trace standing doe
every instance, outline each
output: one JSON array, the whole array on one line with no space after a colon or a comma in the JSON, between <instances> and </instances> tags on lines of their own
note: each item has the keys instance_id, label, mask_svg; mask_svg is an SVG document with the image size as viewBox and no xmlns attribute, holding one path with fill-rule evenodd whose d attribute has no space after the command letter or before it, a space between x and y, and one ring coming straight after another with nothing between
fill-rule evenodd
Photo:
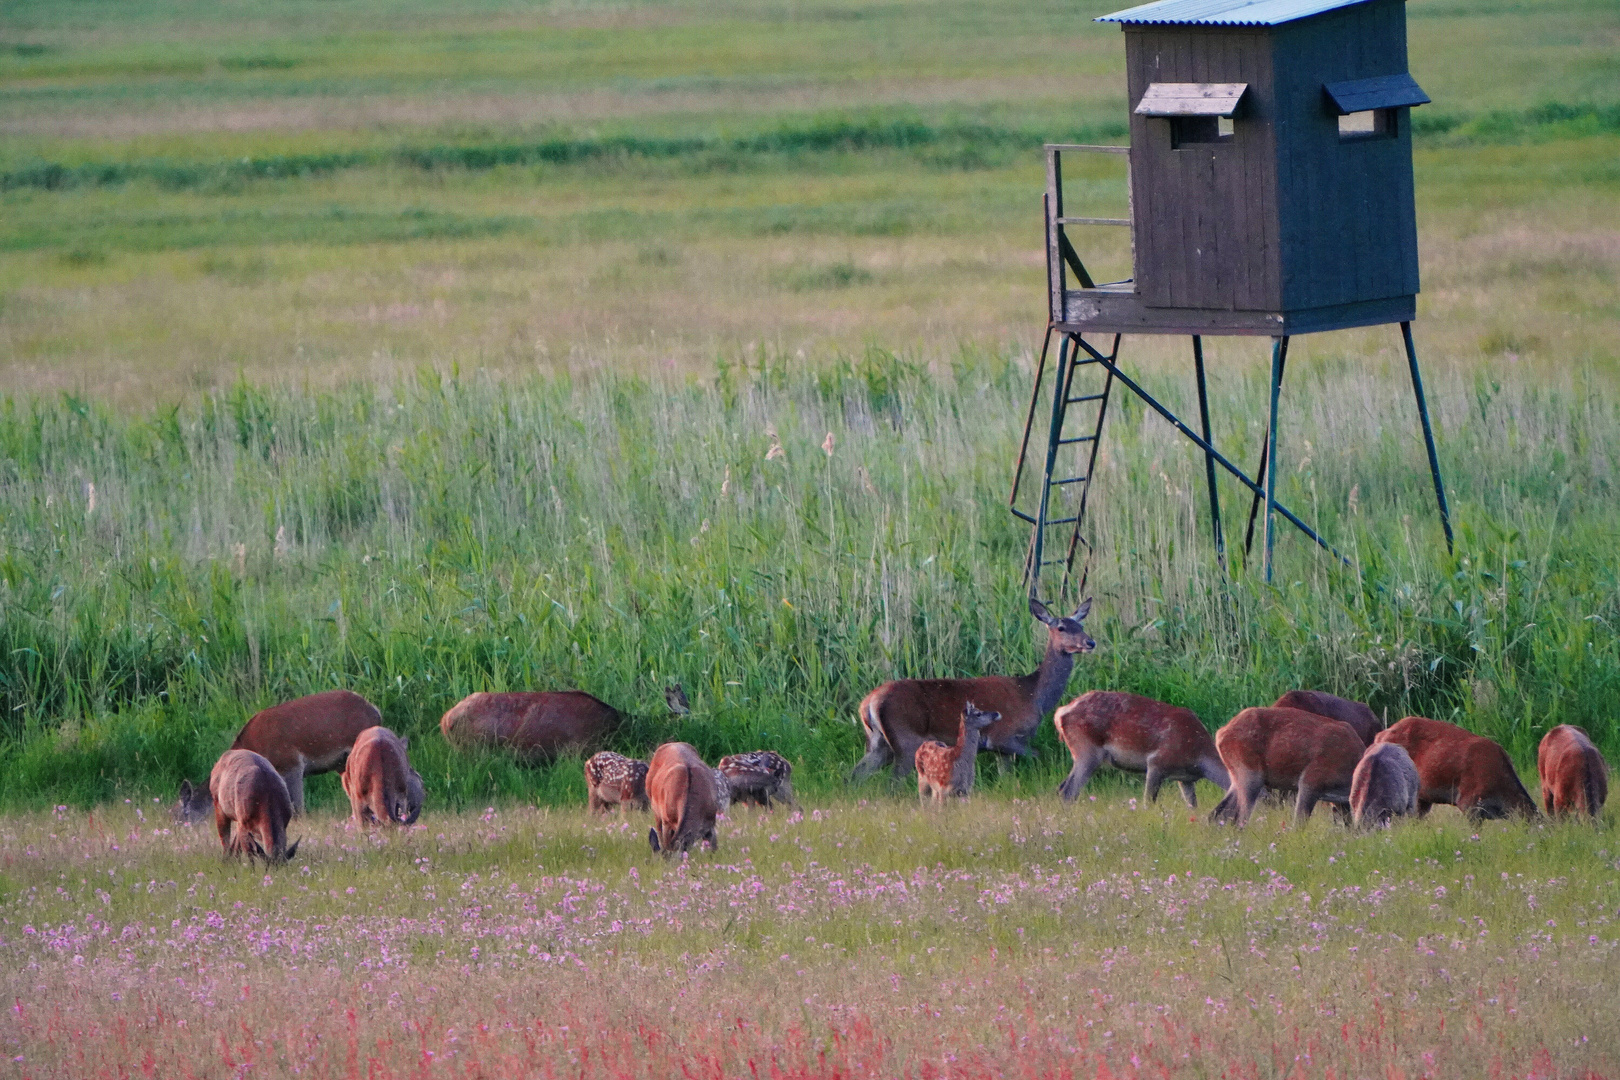
<instances>
[{"instance_id":1,"label":"standing doe","mask_svg":"<svg viewBox=\"0 0 1620 1080\"><path fill-rule=\"evenodd\" d=\"M1122 770L1146 774L1146 799L1154 802L1164 781L1177 781L1188 806L1196 807L1195 781L1204 778L1225 792L1231 783L1211 735L1193 711L1130 693L1094 690L1082 695L1054 713L1054 725L1074 760L1073 769L1057 790L1065 801L1073 801L1098 767L1109 763Z\"/></svg>"},{"instance_id":2,"label":"standing doe","mask_svg":"<svg viewBox=\"0 0 1620 1080\"><path fill-rule=\"evenodd\" d=\"M211 771L209 786L216 826L225 855L261 856L269 863L284 862L295 855L298 845L286 846L286 829L292 814L292 807L286 784L268 759L252 751L233 749L222 755Z\"/></svg>"},{"instance_id":3,"label":"standing doe","mask_svg":"<svg viewBox=\"0 0 1620 1080\"><path fill-rule=\"evenodd\" d=\"M580 691L477 693L470 694L443 715L440 726L447 743L464 748L483 746L507 748L527 760L549 759L573 750L595 751L620 722L619 712L590 694Z\"/></svg>"},{"instance_id":4,"label":"standing doe","mask_svg":"<svg viewBox=\"0 0 1620 1080\"><path fill-rule=\"evenodd\" d=\"M719 812L719 795L714 771L704 763L693 747L685 743L674 742L661 745L653 755L646 778L646 789L655 823L648 836L652 851L668 854L687 851L695 844L707 841L712 850L717 850L716 818Z\"/></svg>"},{"instance_id":5,"label":"standing doe","mask_svg":"<svg viewBox=\"0 0 1620 1080\"><path fill-rule=\"evenodd\" d=\"M1600 813L1607 796L1607 766L1601 755L1583 729L1570 725L1557 725L1547 732L1538 748L1538 770L1544 807L1548 816L1579 812L1595 817Z\"/></svg>"},{"instance_id":6,"label":"standing doe","mask_svg":"<svg viewBox=\"0 0 1620 1080\"><path fill-rule=\"evenodd\" d=\"M1054 617L1040 601L1030 598L1029 612L1047 628L1047 649L1039 668L1027 675L1015 677L993 675L974 678L893 680L871 691L858 706L858 716L867 739L867 753L853 771L851 780L861 780L892 762L897 777L913 768L917 749L926 739L949 740L956 732L957 720L969 699L989 705L1003 717L981 733L982 748L1006 755L1031 756L1029 741L1045 715L1063 698L1074 664L1074 654L1092 652L1096 642L1084 631L1083 622L1092 606L1089 597L1070 617Z\"/></svg>"},{"instance_id":7,"label":"standing doe","mask_svg":"<svg viewBox=\"0 0 1620 1080\"><path fill-rule=\"evenodd\" d=\"M1324 722L1320 716L1289 708L1246 708L1215 734L1215 744L1231 779L1230 790L1212 812L1210 821L1218 823L1234 820L1239 827L1246 824L1263 789L1297 793L1295 824L1303 827L1318 800L1333 803L1336 816L1348 820L1350 792L1354 770L1365 749L1350 725Z\"/></svg>"},{"instance_id":8,"label":"standing doe","mask_svg":"<svg viewBox=\"0 0 1620 1080\"><path fill-rule=\"evenodd\" d=\"M352 818L356 827L387 822L403 825L413 824L420 813L423 789L420 778L410 766L407 754L408 742L385 727L375 726L362 732L356 740L340 776L343 789L350 801Z\"/></svg>"},{"instance_id":9,"label":"standing doe","mask_svg":"<svg viewBox=\"0 0 1620 1080\"><path fill-rule=\"evenodd\" d=\"M949 795L966 796L972 788L975 778L977 754L979 750L980 732L1000 719L1000 713L978 710L971 701L965 703L959 723L958 734L954 746L934 740L925 741L916 749L914 758L920 799L932 797L936 803L943 804Z\"/></svg>"},{"instance_id":10,"label":"standing doe","mask_svg":"<svg viewBox=\"0 0 1620 1080\"><path fill-rule=\"evenodd\" d=\"M1374 743L1393 743L1403 747L1411 757L1419 775L1418 814L1424 817L1434 803L1448 803L1454 805L1472 820L1505 818L1511 814L1536 815L1537 811L1505 750L1497 743L1451 723L1410 715L1379 734Z\"/></svg>"}]
</instances>

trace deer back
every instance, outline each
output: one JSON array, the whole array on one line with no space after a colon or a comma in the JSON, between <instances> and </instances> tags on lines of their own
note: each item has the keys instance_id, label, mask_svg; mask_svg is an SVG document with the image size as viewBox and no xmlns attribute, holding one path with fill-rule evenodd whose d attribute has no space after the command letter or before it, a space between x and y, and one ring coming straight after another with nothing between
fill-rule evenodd
<instances>
[{"instance_id":1,"label":"deer back","mask_svg":"<svg viewBox=\"0 0 1620 1080\"><path fill-rule=\"evenodd\" d=\"M1505 750L1494 741L1447 722L1419 716L1407 716L1378 735L1374 742L1401 745L1412 758L1420 779L1420 801L1482 807L1491 816L1511 811L1532 813L1536 811Z\"/></svg>"},{"instance_id":2,"label":"deer back","mask_svg":"<svg viewBox=\"0 0 1620 1080\"><path fill-rule=\"evenodd\" d=\"M1538 771L1545 806L1552 814L1579 811L1596 816L1606 801L1608 765L1583 729L1570 725L1558 725L1547 732L1538 748Z\"/></svg>"},{"instance_id":3,"label":"deer back","mask_svg":"<svg viewBox=\"0 0 1620 1080\"><path fill-rule=\"evenodd\" d=\"M1193 711L1127 692L1093 690L1079 696L1054 714L1054 724L1061 739L1074 752L1085 745L1106 750L1114 761L1126 767L1145 770L1147 757L1157 755L1156 760L1165 767L1195 767L1200 761L1217 756L1213 738Z\"/></svg>"},{"instance_id":4,"label":"deer back","mask_svg":"<svg viewBox=\"0 0 1620 1080\"><path fill-rule=\"evenodd\" d=\"M267 708L251 717L236 736L231 748L254 752L267 759L278 772L284 773L302 764L309 773L339 768L360 732L382 723L380 711L362 696L352 691L340 689L318 693Z\"/></svg>"},{"instance_id":5,"label":"deer back","mask_svg":"<svg viewBox=\"0 0 1620 1080\"><path fill-rule=\"evenodd\" d=\"M405 742L389 729L380 725L364 730L356 739L343 771L344 790L359 794L380 796L380 805L372 805L373 815L380 809L395 823L405 824L411 815L409 787L412 770L409 764Z\"/></svg>"},{"instance_id":6,"label":"deer back","mask_svg":"<svg viewBox=\"0 0 1620 1080\"><path fill-rule=\"evenodd\" d=\"M592 695L580 691L473 693L451 708L441 719L441 731L448 742L459 747L503 746L527 757L548 758L572 751L588 751L598 748L619 723L619 713Z\"/></svg>"},{"instance_id":7,"label":"deer back","mask_svg":"<svg viewBox=\"0 0 1620 1080\"><path fill-rule=\"evenodd\" d=\"M1359 828L1387 822L1393 816L1416 813L1419 781L1416 769L1410 757L1402 747L1391 743L1382 743L1369 748L1355 767L1351 780L1350 803L1353 820Z\"/></svg>"},{"instance_id":8,"label":"deer back","mask_svg":"<svg viewBox=\"0 0 1620 1080\"><path fill-rule=\"evenodd\" d=\"M1357 733L1365 745L1370 745L1384 726L1377 715L1364 703L1343 698L1326 692L1309 690L1292 690L1281 695L1273 706L1297 709L1349 724Z\"/></svg>"},{"instance_id":9,"label":"deer back","mask_svg":"<svg viewBox=\"0 0 1620 1080\"><path fill-rule=\"evenodd\" d=\"M233 749L226 752L216 763L211 773L209 786L217 816L236 823L238 834L264 832L275 838L271 850L263 852L270 859L284 858L289 854L285 846L286 827L292 816L291 800L284 781L268 759L252 751Z\"/></svg>"},{"instance_id":10,"label":"deer back","mask_svg":"<svg viewBox=\"0 0 1620 1080\"><path fill-rule=\"evenodd\" d=\"M655 751L647 773L646 788L655 823L650 836L655 851L674 852L689 850L691 846L706 837L713 839L719 807L719 800L714 773L688 743L664 743Z\"/></svg>"},{"instance_id":11,"label":"deer back","mask_svg":"<svg viewBox=\"0 0 1620 1080\"><path fill-rule=\"evenodd\" d=\"M1326 722L1319 716L1294 709L1271 707L1246 708L1216 733L1214 741L1222 761L1230 772L1243 771L1260 774L1268 787L1287 789L1293 787L1308 770L1340 780L1348 790L1354 769L1365 749L1356 733L1348 725Z\"/></svg>"},{"instance_id":12,"label":"deer back","mask_svg":"<svg viewBox=\"0 0 1620 1080\"><path fill-rule=\"evenodd\" d=\"M890 729L901 730L915 737L955 743L961 716L969 700L987 711L1001 712L1001 719L984 729L984 737L992 743L1034 730L1041 718L1034 708L1033 692L1017 678L1006 676L986 676L975 678L893 680L873 690L861 704L862 715L877 715L891 746L899 746Z\"/></svg>"}]
</instances>

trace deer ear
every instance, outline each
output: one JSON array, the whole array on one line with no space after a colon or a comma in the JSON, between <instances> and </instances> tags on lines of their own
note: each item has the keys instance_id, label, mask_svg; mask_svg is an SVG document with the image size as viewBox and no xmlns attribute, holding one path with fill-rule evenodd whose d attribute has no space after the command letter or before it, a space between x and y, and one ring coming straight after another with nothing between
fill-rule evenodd
<instances>
[{"instance_id":1,"label":"deer ear","mask_svg":"<svg viewBox=\"0 0 1620 1080\"><path fill-rule=\"evenodd\" d=\"M407 736L405 737L401 737L401 749L408 749L409 741L409 737Z\"/></svg>"},{"instance_id":2,"label":"deer ear","mask_svg":"<svg viewBox=\"0 0 1620 1080\"><path fill-rule=\"evenodd\" d=\"M179 795L182 802L189 801L193 793L193 788L189 779L183 779L179 789Z\"/></svg>"},{"instance_id":3,"label":"deer ear","mask_svg":"<svg viewBox=\"0 0 1620 1080\"><path fill-rule=\"evenodd\" d=\"M1046 606L1040 601L1032 596L1029 601L1029 610L1031 615L1043 624L1050 626L1055 620Z\"/></svg>"},{"instance_id":4,"label":"deer ear","mask_svg":"<svg viewBox=\"0 0 1620 1080\"><path fill-rule=\"evenodd\" d=\"M1092 598L1087 597L1080 605L1073 614L1072 618L1077 621L1083 621L1088 615L1092 606Z\"/></svg>"}]
</instances>

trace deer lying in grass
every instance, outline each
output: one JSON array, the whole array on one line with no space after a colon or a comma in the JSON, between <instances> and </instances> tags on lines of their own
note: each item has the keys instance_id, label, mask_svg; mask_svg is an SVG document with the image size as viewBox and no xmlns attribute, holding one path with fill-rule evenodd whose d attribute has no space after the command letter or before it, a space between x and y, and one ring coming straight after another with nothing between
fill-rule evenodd
<instances>
[{"instance_id":1,"label":"deer lying in grass","mask_svg":"<svg viewBox=\"0 0 1620 1080\"><path fill-rule=\"evenodd\" d=\"M611 807L631 807L645 811L649 806L646 784L648 764L611 751L602 751L589 758L583 766L587 785L589 809L593 812L604 812Z\"/></svg>"},{"instance_id":2,"label":"deer lying in grass","mask_svg":"<svg viewBox=\"0 0 1620 1080\"><path fill-rule=\"evenodd\" d=\"M359 733L383 722L379 710L359 694L343 689L314 694L267 708L253 715L238 733L230 749L251 751L267 759L284 781L295 814L302 814L304 806L304 777L341 769ZM177 820L200 821L209 814L212 804L207 792L187 781L182 782L179 801L174 810Z\"/></svg>"},{"instance_id":3,"label":"deer lying in grass","mask_svg":"<svg viewBox=\"0 0 1620 1080\"><path fill-rule=\"evenodd\" d=\"M1608 782L1606 763L1583 729L1570 725L1557 725L1546 733L1538 748L1538 769L1544 809L1548 815L1562 815L1578 811L1596 818L1606 801Z\"/></svg>"},{"instance_id":4,"label":"deer lying in grass","mask_svg":"<svg viewBox=\"0 0 1620 1080\"><path fill-rule=\"evenodd\" d=\"M693 747L686 743L675 742L662 744L654 754L647 773L646 788L655 824L648 834L652 852L670 854L688 851L694 845L707 840L712 850L717 850L716 818L719 812L719 791L714 771L704 763Z\"/></svg>"},{"instance_id":5,"label":"deer lying in grass","mask_svg":"<svg viewBox=\"0 0 1620 1080\"><path fill-rule=\"evenodd\" d=\"M473 693L447 711L439 724L446 741L460 748L482 746L506 748L529 760L547 760L571 751L595 751L612 732L621 720L617 711L595 697L581 691L546 692Z\"/></svg>"},{"instance_id":6,"label":"deer lying in grass","mask_svg":"<svg viewBox=\"0 0 1620 1080\"><path fill-rule=\"evenodd\" d=\"M226 752L216 763L210 775L209 786L216 827L226 856L241 855L263 857L267 863L285 862L296 854L298 844L287 847L286 829L292 815L292 805L285 782L265 757L247 750L233 749Z\"/></svg>"},{"instance_id":7,"label":"deer lying in grass","mask_svg":"<svg viewBox=\"0 0 1620 1080\"><path fill-rule=\"evenodd\" d=\"M1511 814L1534 816L1538 813L1505 750L1495 742L1451 723L1410 715L1379 734L1374 743L1391 743L1403 747L1412 759L1419 775L1418 814L1423 817L1437 802L1453 804L1472 820L1505 818Z\"/></svg>"},{"instance_id":8,"label":"deer lying in grass","mask_svg":"<svg viewBox=\"0 0 1620 1080\"><path fill-rule=\"evenodd\" d=\"M1347 723L1354 728L1365 746L1370 746L1376 735L1385 727L1377 715L1364 703L1347 699L1321 691L1305 690L1292 690L1278 698L1273 707L1292 708Z\"/></svg>"},{"instance_id":9,"label":"deer lying in grass","mask_svg":"<svg viewBox=\"0 0 1620 1080\"><path fill-rule=\"evenodd\" d=\"M721 757L717 768L725 777L733 802L750 802L768 808L774 800L793 805L795 801L791 783L792 764L776 751L759 750Z\"/></svg>"},{"instance_id":10,"label":"deer lying in grass","mask_svg":"<svg viewBox=\"0 0 1620 1080\"><path fill-rule=\"evenodd\" d=\"M969 698L999 712L1002 718L981 733L982 748L1005 755L1030 756L1029 742L1044 716L1061 701L1073 668L1075 654L1093 651L1096 642L1084 631L1083 622L1092 606L1089 598L1070 617L1054 617L1043 604L1032 598L1029 603L1030 613L1048 628L1046 654L1037 670L1025 676L983 676L975 678L894 680L871 691L858 706L858 716L866 736L867 752L850 777L856 782L892 763L897 777L913 769L917 748L927 739L950 740L956 734L957 722Z\"/></svg>"},{"instance_id":11,"label":"deer lying in grass","mask_svg":"<svg viewBox=\"0 0 1620 1080\"><path fill-rule=\"evenodd\" d=\"M937 804L942 804L952 795L965 797L971 790L975 779L976 761L982 731L1000 719L1000 713L978 710L971 701L965 703L954 746L934 740L925 741L916 749L914 757L920 799L926 800L931 796Z\"/></svg>"},{"instance_id":12,"label":"deer lying in grass","mask_svg":"<svg viewBox=\"0 0 1620 1080\"><path fill-rule=\"evenodd\" d=\"M420 813L424 792L420 777L410 765L407 756L408 742L385 727L375 726L362 732L357 739L340 776L343 789L349 799L354 823L358 827L386 822L402 825L413 825Z\"/></svg>"},{"instance_id":13,"label":"deer lying in grass","mask_svg":"<svg viewBox=\"0 0 1620 1080\"><path fill-rule=\"evenodd\" d=\"M1177 781L1188 806L1196 807L1195 781L1206 779L1225 793L1231 783L1212 737L1193 711L1130 693L1093 690L1082 695L1054 713L1054 725L1074 760L1073 769L1057 790L1065 801L1073 801L1098 767L1108 763L1125 771L1146 773L1146 799L1154 802L1164 781Z\"/></svg>"},{"instance_id":14,"label":"deer lying in grass","mask_svg":"<svg viewBox=\"0 0 1620 1080\"><path fill-rule=\"evenodd\" d=\"M1394 817L1417 814L1419 779L1416 767L1403 747L1390 743L1379 743L1367 749L1353 771L1350 793L1350 805L1353 821L1357 828L1390 827Z\"/></svg>"},{"instance_id":15,"label":"deer lying in grass","mask_svg":"<svg viewBox=\"0 0 1620 1080\"><path fill-rule=\"evenodd\" d=\"M1320 716L1286 708L1246 708L1215 734L1215 744L1231 780L1230 790L1210 814L1212 823L1232 821L1245 826L1264 789L1297 793L1295 824L1303 827L1318 801L1333 803L1336 816L1347 821L1352 776L1365 748L1350 725L1324 722Z\"/></svg>"}]
</instances>

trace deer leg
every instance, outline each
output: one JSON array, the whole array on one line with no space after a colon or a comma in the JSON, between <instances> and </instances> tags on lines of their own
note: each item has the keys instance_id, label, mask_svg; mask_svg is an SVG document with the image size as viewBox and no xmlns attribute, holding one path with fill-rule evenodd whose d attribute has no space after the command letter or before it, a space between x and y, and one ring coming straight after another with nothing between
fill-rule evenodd
<instances>
[{"instance_id":1,"label":"deer leg","mask_svg":"<svg viewBox=\"0 0 1620 1080\"><path fill-rule=\"evenodd\" d=\"M1160 790L1166 778L1165 771L1158 766L1150 764L1146 772L1145 791L1146 801L1150 804L1155 803Z\"/></svg>"},{"instance_id":2,"label":"deer leg","mask_svg":"<svg viewBox=\"0 0 1620 1080\"><path fill-rule=\"evenodd\" d=\"M1197 803L1195 782L1186 780L1177 781L1185 801L1190 808L1197 809Z\"/></svg>"},{"instance_id":3,"label":"deer leg","mask_svg":"<svg viewBox=\"0 0 1620 1080\"><path fill-rule=\"evenodd\" d=\"M1080 752L1074 753L1074 765L1069 776L1059 785L1058 792L1064 801L1073 802L1095 771L1102 764L1102 754L1099 748L1087 744Z\"/></svg>"},{"instance_id":4,"label":"deer leg","mask_svg":"<svg viewBox=\"0 0 1620 1080\"><path fill-rule=\"evenodd\" d=\"M1307 822L1315 805L1320 799L1320 792L1311 784L1301 782L1298 793L1295 811L1295 825L1302 828Z\"/></svg>"},{"instance_id":5,"label":"deer leg","mask_svg":"<svg viewBox=\"0 0 1620 1080\"><path fill-rule=\"evenodd\" d=\"M222 812L216 802L215 809L215 819L216 827L222 846L225 855L233 854L232 823Z\"/></svg>"},{"instance_id":6,"label":"deer leg","mask_svg":"<svg viewBox=\"0 0 1620 1080\"><path fill-rule=\"evenodd\" d=\"M294 816L302 816L305 807L304 798L304 767L302 761L282 776L286 784Z\"/></svg>"},{"instance_id":7,"label":"deer leg","mask_svg":"<svg viewBox=\"0 0 1620 1080\"><path fill-rule=\"evenodd\" d=\"M1236 824L1240 827L1246 826L1256 804L1264 792L1264 778L1258 772L1233 776L1232 794L1236 797Z\"/></svg>"}]
</instances>

